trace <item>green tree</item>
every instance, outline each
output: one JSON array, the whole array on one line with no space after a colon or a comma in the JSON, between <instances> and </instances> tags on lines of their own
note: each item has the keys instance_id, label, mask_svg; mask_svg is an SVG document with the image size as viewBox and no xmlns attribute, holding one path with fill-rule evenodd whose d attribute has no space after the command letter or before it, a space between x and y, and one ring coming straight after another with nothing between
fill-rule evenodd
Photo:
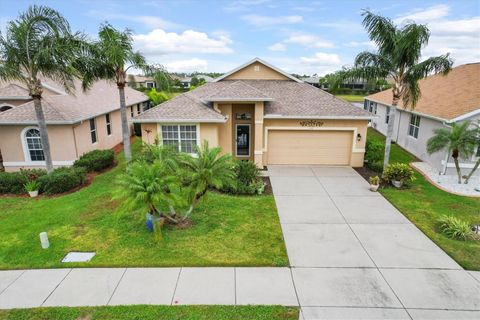
<instances>
[{"instance_id":1,"label":"green tree","mask_svg":"<svg viewBox=\"0 0 480 320\"><path fill-rule=\"evenodd\" d=\"M89 59L83 62L84 79L85 83L90 83L96 80L103 79L115 82L119 91L122 132L125 156L128 162L131 160L130 132L128 123L125 96L125 88L127 81L127 71L131 68L135 68L140 69L146 73L150 72L150 68L146 63L145 59L140 53L133 50L133 46L132 31L128 29L121 31L115 29L112 25L105 23L100 28L98 35L99 39L94 45L94 49Z\"/></svg>"},{"instance_id":2,"label":"green tree","mask_svg":"<svg viewBox=\"0 0 480 320\"><path fill-rule=\"evenodd\" d=\"M0 79L6 81L19 81L27 87L29 96L32 98L39 129L47 171L52 173L53 165L46 121L42 105L43 86L42 79L50 79L62 85L67 94L73 92L75 88L74 80L81 77L81 73L75 67L76 62L88 46L83 35L79 33L72 33L68 21L58 12L48 7L32 5L15 20L7 24L5 37L0 34Z\"/></svg>"},{"instance_id":3,"label":"green tree","mask_svg":"<svg viewBox=\"0 0 480 320\"><path fill-rule=\"evenodd\" d=\"M363 79L367 81L385 79L389 76L393 79L392 98L386 137L384 163L384 168L388 166L397 105L402 99L404 107L414 108L421 94L418 81L431 74L441 73L445 75L449 72L453 63L448 54L435 57L431 57L420 62L423 47L429 43L430 31L426 25L409 22L402 26L398 26L390 19L365 11L363 15L363 24L370 38L378 48L376 53L364 51L358 54L352 68L343 70L336 75L336 84L348 79Z\"/></svg>"},{"instance_id":4,"label":"green tree","mask_svg":"<svg viewBox=\"0 0 480 320\"><path fill-rule=\"evenodd\" d=\"M128 86L135 89L136 87L137 89L137 84L135 78L135 76L131 74L129 75L128 76Z\"/></svg>"},{"instance_id":5,"label":"green tree","mask_svg":"<svg viewBox=\"0 0 480 320\"><path fill-rule=\"evenodd\" d=\"M446 128L439 128L434 130L434 135L427 142L427 152L430 154L446 149L449 154L451 153L451 155L454 160L455 165L458 177L458 183L460 184L462 180L461 170L459 164L459 157L470 157L474 152L478 142L477 133L477 129L469 129L471 123L467 121L460 124L454 123L451 128L451 130Z\"/></svg>"},{"instance_id":6,"label":"green tree","mask_svg":"<svg viewBox=\"0 0 480 320\"><path fill-rule=\"evenodd\" d=\"M160 92L158 91L154 88L153 88L146 92L146 93L150 100L155 106L160 104L165 101L169 100L170 97L165 92L161 91Z\"/></svg>"}]
</instances>

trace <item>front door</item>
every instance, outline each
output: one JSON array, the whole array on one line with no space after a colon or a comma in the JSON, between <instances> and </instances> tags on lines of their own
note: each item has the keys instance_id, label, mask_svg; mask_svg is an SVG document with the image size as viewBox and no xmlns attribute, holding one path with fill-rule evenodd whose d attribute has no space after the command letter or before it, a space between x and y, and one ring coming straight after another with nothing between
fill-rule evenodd
<instances>
[{"instance_id":1,"label":"front door","mask_svg":"<svg viewBox=\"0 0 480 320\"><path fill-rule=\"evenodd\" d=\"M251 125L249 124L236 124L236 156L238 157L242 157L249 158L251 154L251 140L250 142L251 136Z\"/></svg>"}]
</instances>

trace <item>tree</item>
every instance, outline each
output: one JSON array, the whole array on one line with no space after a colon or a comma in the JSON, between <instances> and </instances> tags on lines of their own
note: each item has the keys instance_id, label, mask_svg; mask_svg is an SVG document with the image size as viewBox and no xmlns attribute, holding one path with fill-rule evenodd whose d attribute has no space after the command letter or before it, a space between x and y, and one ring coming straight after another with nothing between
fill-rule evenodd
<instances>
[{"instance_id":1,"label":"tree","mask_svg":"<svg viewBox=\"0 0 480 320\"><path fill-rule=\"evenodd\" d=\"M385 79L389 76L393 79L392 94L392 99L387 130L384 161L384 169L389 163L390 150L395 120L396 108L400 100L404 101L402 106L414 108L421 94L418 81L428 75L440 73L444 75L449 72L453 63L448 54L429 58L420 62L422 50L428 43L430 32L426 25L418 24L410 21L399 28L391 19L376 15L366 10L363 14L363 24L369 36L370 40L374 42L378 48L376 53L364 51L358 54L352 68L343 70L336 77L336 84L348 79L363 79L367 81Z\"/></svg>"},{"instance_id":2,"label":"tree","mask_svg":"<svg viewBox=\"0 0 480 320\"><path fill-rule=\"evenodd\" d=\"M468 184L469 180L480 165L480 156L479 158L470 172L467 176L464 182L466 184ZM480 125L476 124L477 128L476 130L477 140L477 150L480 150Z\"/></svg>"},{"instance_id":3,"label":"tree","mask_svg":"<svg viewBox=\"0 0 480 320\"><path fill-rule=\"evenodd\" d=\"M156 65L152 67L151 66L151 70L148 75L152 76L155 81L156 85L156 89L161 90L159 91L171 92L171 91L173 84L173 80L168 72L164 66L160 65Z\"/></svg>"},{"instance_id":4,"label":"tree","mask_svg":"<svg viewBox=\"0 0 480 320\"><path fill-rule=\"evenodd\" d=\"M129 75L128 76L128 86L135 89L137 86L136 79L135 81L135 76L131 74Z\"/></svg>"},{"instance_id":5,"label":"tree","mask_svg":"<svg viewBox=\"0 0 480 320\"><path fill-rule=\"evenodd\" d=\"M83 62L84 83L88 84L96 80L103 79L115 82L119 91L122 132L125 157L129 162L131 159L130 132L128 123L125 96L125 88L127 80L127 71L131 68L135 68L140 69L146 73L150 72L150 68L146 63L145 59L140 53L133 50L132 30L126 29L123 31L119 31L109 24L106 23L101 26L98 34L99 39L95 44L89 59Z\"/></svg>"},{"instance_id":6,"label":"tree","mask_svg":"<svg viewBox=\"0 0 480 320\"><path fill-rule=\"evenodd\" d=\"M469 129L471 122L467 121L460 124L453 123L451 130L446 128L439 128L434 130L434 135L427 142L427 152L430 154L446 149L451 155L454 160L455 165L458 177L458 183L462 183L462 177L459 162L459 156L469 157L474 153L477 142L477 129Z\"/></svg>"},{"instance_id":7,"label":"tree","mask_svg":"<svg viewBox=\"0 0 480 320\"><path fill-rule=\"evenodd\" d=\"M146 93L150 100L155 106L160 104L165 101L169 100L170 97L165 92L161 91L160 92L158 91L154 88L153 88L146 92Z\"/></svg>"},{"instance_id":8,"label":"tree","mask_svg":"<svg viewBox=\"0 0 480 320\"><path fill-rule=\"evenodd\" d=\"M27 87L29 96L33 99L34 107L41 139L46 166L48 172L53 172L53 165L46 121L42 105L43 79L50 79L61 85L67 93L72 93L75 87L74 79L81 77L79 70L74 67L87 45L84 36L80 33L72 33L68 21L58 12L48 7L32 5L15 20L7 24L5 37L0 34L0 79L6 81L19 81Z\"/></svg>"}]
</instances>

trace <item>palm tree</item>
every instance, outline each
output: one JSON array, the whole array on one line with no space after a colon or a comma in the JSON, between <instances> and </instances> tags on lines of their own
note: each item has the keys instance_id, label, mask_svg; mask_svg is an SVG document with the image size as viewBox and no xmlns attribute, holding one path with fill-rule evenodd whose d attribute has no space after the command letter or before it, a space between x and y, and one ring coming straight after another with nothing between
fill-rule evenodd
<instances>
[{"instance_id":1,"label":"palm tree","mask_svg":"<svg viewBox=\"0 0 480 320\"><path fill-rule=\"evenodd\" d=\"M40 134L47 171L51 172L53 168L48 132L42 105L42 98L43 90L42 79L48 78L62 85L67 93L71 93L75 87L74 80L80 76L79 71L73 67L86 44L83 34L77 33L72 34L67 20L58 12L48 7L32 5L15 20L8 23L5 36L0 34L0 79L4 81L19 81L27 87L29 96L33 99L34 106Z\"/></svg>"},{"instance_id":2,"label":"palm tree","mask_svg":"<svg viewBox=\"0 0 480 320\"><path fill-rule=\"evenodd\" d=\"M468 184L469 180L476 170L479 168L480 164L480 158L479 158L470 172L467 176L464 182L466 184ZM476 129L477 141L477 145L480 150L480 137L479 139L480 133L480 126L479 124L475 124L477 128Z\"/></svg>"},{"instance_id":3,"label":"palm tree","mask_svg":"<svg viewBox=\"0 0 480 320\"><path fill-rule=\"evenodd\" d=\"M451 130L446 128L439 128L434 130L434 135L427 142L427 152L430 154L446 149L448 150L454 160L455 165L458 177L458 183L460 184L462 180L461 172L458 160L460 156L469 157L473 154L477 143L477 129L469 129L471 122L467 121L460 124L454 123L451 128Z\"/></svg>"},{"instance_id":4,"label":"palm tree","mask_svg":"<svg viewBox=\"0 0 480 320\"><path fill-rule=\"evenodd\" d=\"M106 23L101 26L98 34L99 39L94 45L94 49L90 58L83 62L84 83L90 83L96 80L103 79L115 82L119 91L122 132L125 157L129 162L131 159L130 132L127 118L127 114L125 96L125 87L128 81L127 72L130 68L140 69L146 72L150 70L144 58L140 53L133 50L132 30L127 29L123 31L119 31L109 24Z\"/></svg>"},{"instance_id":5,"label":"palm tree","mask_svg":"<svg viewBox=\"0 0 480 320\"><path fill-rule=\"evenodd\" d=\"M390 148L395 120L396 108L401 98L404 106L414 108L421 94L418 81L428 75L438 73L447 74L450 70L453 63L448 54L429 58L420 62L422 48L429 43L430 32L426 25L410 22L400 27L388 18L376 15L366 10L363 14L363 24L370 38L378 47L378 51L374 53L365 51L358 54L355 59L354 67L339 72L336 77L337 85L342 81L349 79L362 79L367 81L384 79L390 76L394 81L392 89L392 100L389 117L386 139L384 162L385 169L389 162Z\"/></svg>"},{"instance_id":6,"label":"palm tree","mask_svg":"<svg viewBox=\"0 0 480 320\"><path fill-rule=\"evenodd\" d=\"M200 147L196 147L197 156L195 157L185 154L181 163L186 170L189 188L189 197L190 207L181 220L186 220L195 207L206 193L209 187L213 186L219 190L223 187L234 186L236 177L234 169L234 165L230 154L220 155L221 151L221 147L210 148L206 139Z\"/></svg>"}]
</instances>

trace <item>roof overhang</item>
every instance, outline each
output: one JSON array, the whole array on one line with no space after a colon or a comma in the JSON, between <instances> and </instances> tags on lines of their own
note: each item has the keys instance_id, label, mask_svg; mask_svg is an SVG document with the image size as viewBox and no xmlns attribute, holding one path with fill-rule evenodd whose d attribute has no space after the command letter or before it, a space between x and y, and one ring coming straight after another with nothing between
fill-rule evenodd
<instances>
[{"instance_id":1,"label":"roof overhang","mask_svg":"<svg viewBox=\"0 0 480 320\"><path fill-rule=\"evenodd\" d=\"M222 119L173 119L169 118L159 119L135 119L135 118L130 122L137 123L223 123L227 122L228 118Z\"/></svg>"},{"instance_id":2,"label":"roof overhang","mask_svg":"<svg viewBox=\"0 0 480 320\"><path fill-rule=\"evenodd\" d=\"M263 98L255 98L249 97L241 98L237 98L217 97L207 98L209 97L202 99L202 101L207 102L255 102L272 101L275 99L267 97Z\"/></svg>"},{"instance_id":3,"label":"roof overhang","mask_svg":"<svg viewBox=\"0 0 480 320\"><path fill-rule=\"evenodd\" d=\"M27 96L0 96L0 100L31 100L32 98L33 97Z\"/></svg>"},{"instance_id":4,"label":"roof overhang","mask_svg":"<svg viewBox=\"0 0 480 320\"><path fill-rule=\"evenodd\" d=\"M268 114L264 116L264 119L315 119L336 120L369 120L379 117L374 115L368 116L318 116L314 115L310 116L306 115L290 115L272 114Z\"/></svg>"},{"instance_id":5,"label":"roof overhang","mask_svg":"<svg viewBox=\"0 0 480 320\"><path fill-rule=\"evenodd\" d=\"M477 115L480 115L480 106L479 108L475 110L457 117L447 121L447 123L452 123L465 120L469 118L473 117Z\"/></svg>"}]
</instances>

